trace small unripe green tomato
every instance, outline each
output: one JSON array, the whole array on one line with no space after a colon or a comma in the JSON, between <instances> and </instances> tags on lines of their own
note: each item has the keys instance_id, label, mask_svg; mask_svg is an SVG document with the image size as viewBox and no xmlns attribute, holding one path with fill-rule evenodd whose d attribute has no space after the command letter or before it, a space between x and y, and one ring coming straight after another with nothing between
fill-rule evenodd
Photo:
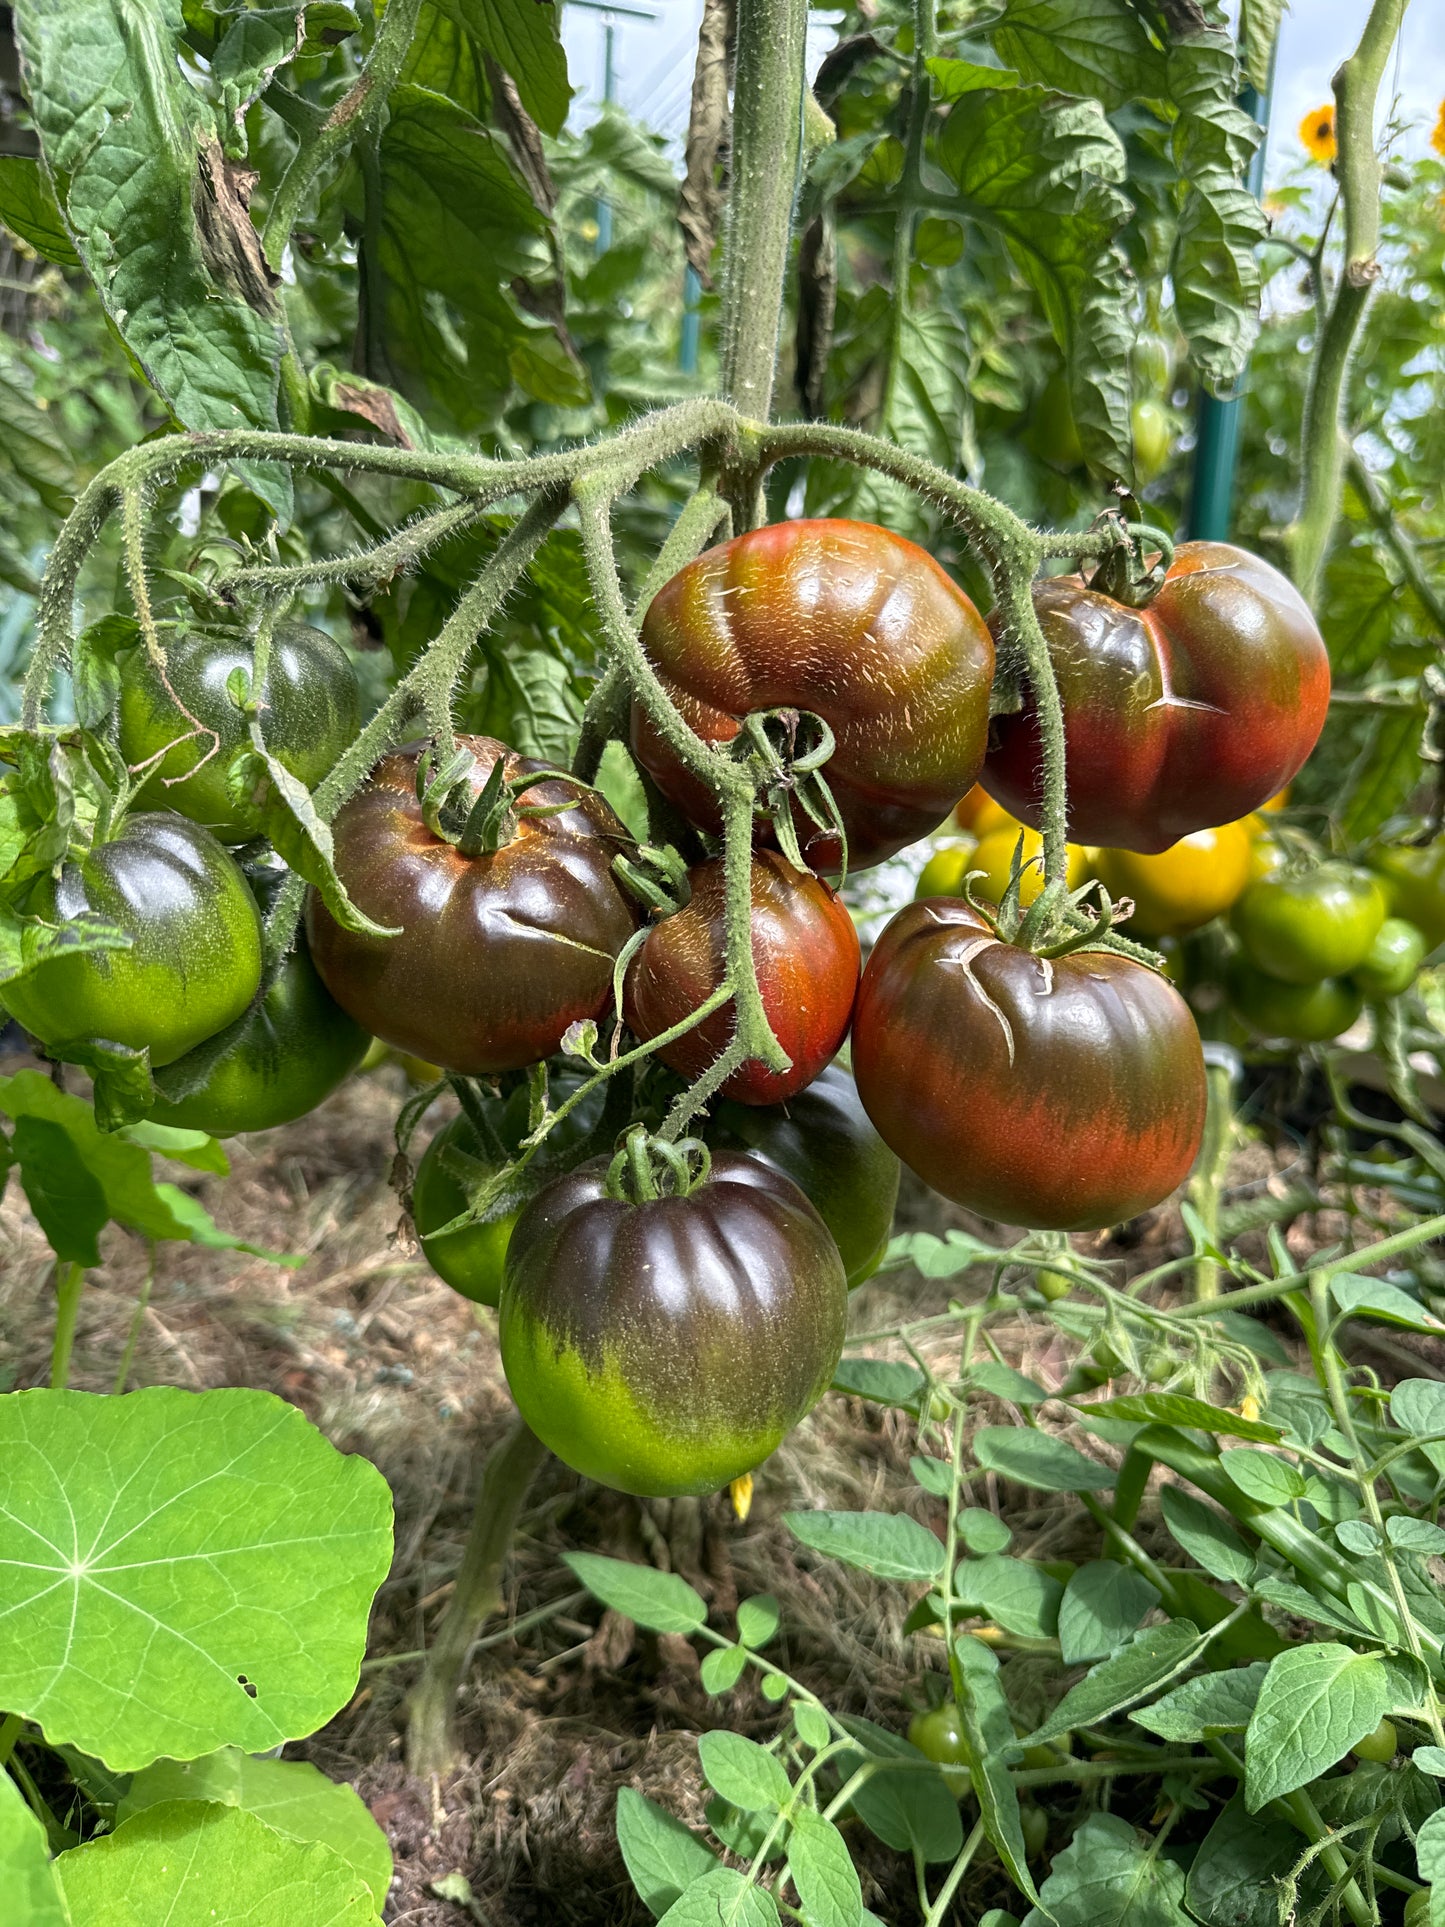
<instances>
[{"instance_id":1,"label":"small unripe green tomato","mask_svg":"<svg viewBox=\"0 0 1445 1927\"><path fill-rule=\"evenodd\" d=\"M1351 1750L1359 1759L1383 1764L1387 1764L1394 1759L1397 1749L1396 1729L1388 1718L1383 1718L1373 1731L1355 1742Z\"/></svg>"},{"instance_id":2,"label":"small unripe green tomato","mask_svg":"<svg viewBox=\"0 0 1445 1927\"><path fill-rule=\"evenodd\" d=\"M1368 954L1351 974L1356 985L1369 997L1378 999L1399 996L1410 987L1427 952L1426 938L1418 928L1404 919L1389 916L1382 925Z\"/></svg>"},{"instance_id":3,"label":"small unripe green tomato","mask_svg":"<svg viewBox=\"0 0 1445 1927\"><path fill-rule=\"evenodd\" d=\"M1403 1917L1403 1927L1429 1927L1431 1911L1431 1890L1427 1887L1412 1893L1406 1901Z\"/></svg>"},{"instance_id":4,"label":"small unripe green tomato","mask_svg":"<svg viewBox=\"0 0 1445 1927\"><path fill-rule=\"evenodd\" d=\"M1142 1361L1142 1375L1149 1383L1158 1384L1165 1382L1172 1376L1176 1368L1175 1358L1166 1346L1160 1345L1149 1348Z\"/></svg>"},{"instance_id":5,"label":"small unripe green tomato","mask_svg":"<svg viewBox=\"0 0 1445 1927\"><path fill-rule=\"evenodd\" d=\"M1045 1299L1051 1302L1057 1302L1067 1296L1072 1289L1073 1279L1066 1273L1052 1269L1040 1269L1035 1276L1036 1288Z\"/></svg>"},{"instance_id":6,"label":"small unripe green tomato","mask_svg":"<svg viewBox=\"0 0 1445 1927\"><path fill-rule=\"evenodd\" d=\"M971 1791L972 1782L968 1769L972 1756L958 1707L951 1701L937 1707L914 1715L910 1722L907 1735L909 1742L932 1761L945 1768L944 1778L951 1791L960 1796Z\"/></svg>"},{"instance_id":7,"label":"small unripe green tomato","mask_svg":"<svg viewBox=\"0 0 1445 1927\"><path fill-rule=\"evenodd\" d=\"M1047 1846L1049 1831L1048 1817L1044 1809L1034 1802L1024 1802L1020 1808L1020 1818L1027 1858L1031 1860L1042 1854Z\"/></svg>"},{"instance_id":8,"label":"small unripe green tomato","mask_svg":"<svg viewBox=\"0 0 1445 1927\"><path fill-rule=\"evenodd\" d=\"M1045 1770L1056 1768L1073 1754L1073 1736L1070 1732L1056 1737L1051 1741L1026 1748L1022 1755L1022 1765L1028 1769Z\"/></svg>"},{"instance_id":9,"label":"small unripe green tomato","mask_svg":"<svg viewBox=\"0 0 1445 1927\"><path fill-rule=\"evenodd\" d=\"M1126 1367L1107 1337L1101 1337L1092 1344L1091 1352L1096 1365L1110 1378L1119 1375L1125 1371Z\"/></svg>"}]
</instances>

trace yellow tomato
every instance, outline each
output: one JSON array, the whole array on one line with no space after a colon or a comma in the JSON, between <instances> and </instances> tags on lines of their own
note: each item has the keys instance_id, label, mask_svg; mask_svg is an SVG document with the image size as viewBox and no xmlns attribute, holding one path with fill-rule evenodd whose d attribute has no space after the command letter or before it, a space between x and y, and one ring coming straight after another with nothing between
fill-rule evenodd
<instances>
[{"instance_id":1,"label":"yellow tomato","mask_svg":"<svg viewBox=\"0 0 1445 1927\"><path fill-rule=\"evenodd\" d=\"M1262 812L1274 812L1283 809L1288 803L1290 792L1289 786L1287 785L1259 807Z\"/></svg>"},{"instance_id":2,"label":"yellow tomato","mask_svg":"<svg viewBox=\"0 0 1445 1927\"><path fill-rule=\"evenodd\" d=\"M1008 885L1015 848L1020 834L1024 840L1020 901L1025 907L1035 901L1043 888L1042 839L1037 832L1022 826L1007 826L989 832L981 837L968 868L986 872L985 877L974 884L978 897L998 903ZM1069 844L1067 848L1067 879L1070 890L1078 887L1090 872L1088 856L1082 847Z\"/></svg>"},{"instance_id":3,"label":"yellow tomato","mask_svg":"<svg viewBox=\"0 0 1445 1927\"><path fill-rule=\"evenodd\" d=\"M935 850L920 873L914 893L916 899L944 896L962 896L964 880L972 864L976 844L972 836L964 836Z\"/></svg>"},{"instance_id":4,"label":"yellow tomato","mask_svg":"<svg viewBox=\"0 0 1445 1927\"><path fill-rule=\"evenodd\" d=\"M1136 906L1129 927L1142 936L1178 935L1194 930L1231 908L1251 880L1253 840L1244 821L1191 833L1164 851L1153 855L1113 849L1098 852L1097 871L1112 898L1130 897Z\"/></svg>"},{"instance_id":5,"label":"yellow tomato","mask_svg":"<svg viewBox=\"0 0 1445 1927\"><path fill-rule=\"evenodd\" d=\"M979 784L975 784L955 808L953 820L958 827L979 838L999 829L1012 827L1016 833L1020 826L1015 818L990 796Z\"/></svg>"}]
</instances>

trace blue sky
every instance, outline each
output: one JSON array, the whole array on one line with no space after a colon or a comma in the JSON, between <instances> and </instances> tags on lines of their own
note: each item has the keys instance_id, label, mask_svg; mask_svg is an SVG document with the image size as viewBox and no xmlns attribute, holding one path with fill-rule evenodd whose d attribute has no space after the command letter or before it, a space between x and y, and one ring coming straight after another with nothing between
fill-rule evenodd
<instances>
[{"instance_id":1,"label":"blue sky","mask_svg":"<svg viewBox=\"0 0 1445 1927\"><path fill-rule=\"evenodd\" d=\"M702 0L627 0L627 5L651 10L651 21L614 15L618 97L629 110L664 134L679 140L686 127L694 43ZM1298 123L1309 110L1330 98L1330 75L1355 44L1369 9L1368 0L1294 0L1282 30L1269 151L1269 176L1275 180L1299 156ZM1402 113L1418 123L1407 137L1407 151L1421 152L1445 89L1445 0L1410 0L1401 39L1382 88L1382 114L1397 96ZM569 4L564 8L563 29L577 98L573 112L584 120L601 96L603 75L603 24L607 16ZM810 35L818 59L832 38L826 15L815 19Z\"/></svg>"}]
</instances>

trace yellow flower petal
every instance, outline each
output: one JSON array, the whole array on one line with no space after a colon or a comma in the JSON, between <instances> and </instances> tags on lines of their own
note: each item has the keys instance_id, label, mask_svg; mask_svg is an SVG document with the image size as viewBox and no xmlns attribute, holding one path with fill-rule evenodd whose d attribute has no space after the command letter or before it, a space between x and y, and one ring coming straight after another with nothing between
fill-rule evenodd
<instances>
[{"instance_id":1,"label":"yellow flower petal","mask_svg":"<svg viewBox=\"0 0 1445 1927\"><path fill-rule=\"evenodd\" d=\"M1335 159L1337 151L1335 128L1335 108L1333 104L1326 104L1308 113L1300 124L1299 133L1306 150L1318 164L1327 165Z\"/></svg>"}]
</instances>

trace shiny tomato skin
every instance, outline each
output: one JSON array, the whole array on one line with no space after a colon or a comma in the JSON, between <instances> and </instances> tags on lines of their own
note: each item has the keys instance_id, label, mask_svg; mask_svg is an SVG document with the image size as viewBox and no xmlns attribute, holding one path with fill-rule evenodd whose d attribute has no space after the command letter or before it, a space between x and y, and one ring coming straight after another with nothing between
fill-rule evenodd
<instances>
[{"instance_id":1,"label":"shiny tomato skin","mask_svg":"<svg viewBox=\"0 0 1445 1927\"><path fill-rule=\"evenodd\" d=\"M885 1142L931 1187L982 1216L1019 1226L1077 1231L1113 1225L1156 1205L1186 1178L1199 1148L1206 1105L1201 1044L1187 1005L1165 978L1115 953L1081 951L1049 962L999 940L964 902L944 899L910 904L888 924L868 961L855 1009L852 1060L861 1098Z\"/></svg>"},{"instance_id":2,"label":"shiny tomato skin","mask_svg":"<svg viewBox=\"0 0 1445 1927\"><path fill-rule=\"evenodd\" d=\"M1231 920L1246 955L1258 969L1285 983L1305 985L1348 974L1365 961L1386 917L1385 895L1369 873L1340 864L1325 864L1302 874L1275 873L1252 884L1234 906Z\"/></svg>"},{"instance_id":3,"label":"shiny tomato skin","mask_svg":"<svg viewBox=\"0 0 1445 1927\"><path fill-rule=\"evenodd\" d=\"M291 1121L313 1110L358 1067L372 1040L328 995L300 939L272 982L223 1037L217 1037L164 1071L158 1081L161 1097L148 1115L153 1122L206 1132L217 1137L268 1129ZM203 1081L187 1090L187 1071L193 1057ZM167 1087L186 1095L168 1096Z\"/></svg>"},{"instance_id":4,"label":"shiny tomato skin","mask_svg":"<svg viewBox=\"0 0 1445 1927\"><path fill-rule=\"evenodd\" d=\"M758 850L752 860L752 947L764 1007L775 1034L792 1061L791 1070L777 1073L756 1062L745 1063L722 1084L722 1095L750 1105L777 1104L803 1090L835 1056L847 1032L859 978L860 948L856 929L843 900L820 879L795 869L776 851ZM624 1001L626 1021L636 1036L647 1041L680 1022L725 979L725 869L719 857L696 866L688 873L692 894L685 907L655 924L628 968ZM729 1003L657 1054L687 1079L695 1079L717 1059L732 1037L736 1014Z\"/></svg>"},{"instance_id":5,"label":"shiny tomato skin","mask_svg":"<svg viewBox=\"0 0 1445 1927\"><path fill-rule=\"evenodd\" d=\"M117 834L76 861L65 862L58 879L45 878L27 907L48 921L64 923L90 910L132 934L131 949L54 955L24 977L3 986L3 1004L23 1027L56 1053L94 1038L149 1052L152 1067L166 1066L241 1016L259 988L262 966L261 922L256 903L236 862L208 831L174 812L141 812L127 817Z\"/></svg>"},{"instance_id":6,"label":"shiny tomato skin","mask_svg":"<svg viewBox=\"0 0 1445 1927\"><path fill-rule=\"evenodd\" d=\"M1250 882L1254 843L1246 824L1232 823L1193 832L1162 852L1145 854L1127 850L1099 850L1094 869L1113 899L1130 898L1136 907L1128 923L1129 932L1153 938L1188 933L1230 910Z\"/></svg>"},{"instance_id":7,"label":"shiny tomato skin","mask_svg":"<svg viewBox=\"0 0 1445 1927\"><path fill-rule=\"evenodd\" d=\"M254 833L238 817L227 784L227 766L233 752L248 740L247 722L226 691L227 678L239 667L254 683L263 741L282 764L310 788L316 786L355 738L361 714L356 674L344 650L328 634L303 624L280 623L275 630L265 687L256 691L252 640L191 631L168 643L165 681L142 646L132 651L122 666L118 720L120 749L132 769L163 752L146 779L138 798L141 808L171 808L208 827L222 842L241 843ZM175 699L215 738L197 733Z\"/></svg>"},{"instance_id":8,"label":"shiny tomato skin","mask_svg":"<svg viewBox=\"0 0 1445 1927\"><path fill-rule=\"evenodd\" d=\"M547 1446L575 1470L617 1490L665 1497L715 1491L763 1462L830 1384L844 1340L847 1298L842 1259L821 1218L794 1184L759 1160L719 1152L699 1189L638 1204L606 1195L607 1159L591 1160L556 1180L526 1207L511 1236L501 1300L500 1347L506 1376L521 1415Z\"/></svg>"},{"instance_id":9,"label":"shiny tomato skin","mask_svg":"<svg viewBox=\"0 0 1445 1927\"><path fill-rule=\"evenodd\" d=\"M1161 592L1144 610L1133 610L1088 587L1077 577L1051 577L1035 585L1034 602L1054 663L1064 710L1070 835L1082 844L1159 852L1192 831L1240 819L1281 790L1306 760L1323 727L1330 695L1329 659L1314 618L1294 587L1267 563L1229 544L1190 541L1179 546ZM1040 748L1034 709L1028 701L1020 713L996 718L983 781L990 794L1032 826L1039 826Z\"/></svg>"},{"instance_id":10,"label":"shiny tomato skin","mask_svg":"<svg viewBox=\"0 0 1445 1927\"><path fill-rule=\"evenodd\" d=\"M1409 989L1427 953L1426 937L1418 928L1404 919L1389 916L1381 926L1367 955L1351 973L1352 980L1370 998L1378 999L1399 996Z\"/></svg>"},{"instance_id":11,"label":"shiny tomato skin","mask_svg":"<svg viewBox=\"0 0 1445 1927\"><path fill-rule=\"evenodd\" d=\"M1380 876L1392 914L1410 921L1423 931L1431 951L1445 940L1445 837L1425 846L1384 846L1373 853L1370 866Z\"/></svg>"},{"instance_id":12,"label":"shiny tomato skin","mask_svg":"<svg viewBox=\"0 0 1445 1927\"><path fill-rule=\"evenodd\" d=\"M359 1024L399 1050L467 1075L486 1075L526 1066L554 1053L571 1022L601 1016L611 1004L613 961L637 925L633 904L611 873L612 858L633 846L631 836L602 798L559 779L542 780L521 795L523 805L573 804L559 814L520 820L514 839L495 852L466 857L425 825L414 790L421 744L410 744L383 757L364 788L343 807L333 825L336 869L355 903L378 924L402 929L392 939L358 935L338 925L314 890L308 898L307 929L313 957L330 994ZM542 768L487 737L457 738L478 759L468 782L478 795L496 759L504 756L508 778Z\"/></svg>"},{"instance_id":13,"label":"shiny tomato skin","mask_svg":"<svg viewBox=\"0 0 1445 1927\"><path fill-rule=\"evenodd\" d=\"M437 1133L419 1160L413 1185L412 1215L424 1255L434 1271L459 1294L491 1308L499 1303L507 1249L520 1209L487 1224L475 1223L439 1236L440 1229L467 1208L467 1191L462 1172L473 1170L478 1180L497 1167L483 1156L475 1133L467 1117L459 1115Z\"/></svg>"},{"instance_id":14,"label":"shiny tomato skin","mask_svg":"<svg viewBox=\"0 0 1445 1927\"><path fill-rule=\"evenodd\" d=\"M936 828L978 777L986 744L994 655L992 638L974 605L927 552L885 530L850 520L795 520L761 528L707 551L670 580L651 603L642 628L642 643L683 718L706 740L725 744L738 734L739 719L751 712L789 707L819 715L834 731L837 747L825 771L847 831L849 868L874 865ZM715 832L722 827L712 793L682 767L638 705L633 704L632 747L661 789L696 825ZM798 811L794 814L803 855L814 870L837 869L838 840Z\"/></svg>"},{"instance_id":15,"label":"shiny tomato skin","mask_svg":"<svg viewBox=\"0 0 1445 1927\"><path fill-rule=\"evenodd\" d=\"M1325 1042L1348 1030L1362 1013L1363 993L1348 978L1329 978L1306 984L1286 983L1256 968L1244 954L1235 954L1226 968L1226 986L1232 1008L1259 1035L1302 1043Z\"/></svg>"},{"instance_id":16,"label":"shiny tomato skin","mask_svg":"<svg viewBox=\"0 0 1445 1927\"><path fill-rule=\"evenodd\" d=\"M760 1159L779 1170L800 1188L820 1214L840 1249L850 1292L874 1273L885 1254L891 1233L901 1177L900 1161L881 1139L865 1113L852 1076L840 1063L833 1063L797 1096L780 1105L751 1106L725 1101L715 1106L708 1140Z\"/></svg>"}]
</instances>

